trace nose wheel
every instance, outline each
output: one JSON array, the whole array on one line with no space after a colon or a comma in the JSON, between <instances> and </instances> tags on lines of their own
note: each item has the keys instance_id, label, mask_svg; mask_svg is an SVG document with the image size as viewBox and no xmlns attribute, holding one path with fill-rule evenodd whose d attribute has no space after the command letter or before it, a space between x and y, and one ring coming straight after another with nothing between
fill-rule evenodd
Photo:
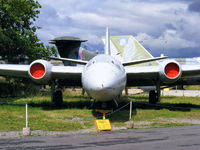
<instances>
[{"instance_id":1,"label":"nose wheel","mask_svg":"<svg viewBox=\"0 0 200 150\"><path fill-rule=\"evenodd\" d=\"M107 110L111 110L118 107L118 105L116 101L117 100L113 100L104 102L98 101L93 101L91 106L93 110L94 109L98 109Z\"/></svg>"}]
</instances>

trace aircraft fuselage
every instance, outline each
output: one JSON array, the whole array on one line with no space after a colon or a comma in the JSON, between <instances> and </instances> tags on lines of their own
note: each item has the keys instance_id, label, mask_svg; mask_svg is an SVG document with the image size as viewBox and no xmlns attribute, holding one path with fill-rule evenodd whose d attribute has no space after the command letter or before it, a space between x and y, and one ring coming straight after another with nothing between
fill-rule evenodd
<instances>
[{"instance_id":1,"label":"aircraft fuselage","mask_svg":"<svg viewBox=\"0 0 200 150\"><path fill-rule=\"evenodd\" d=\"M83 87L89 95L93 98L98 101L107 101L115 99L121 95L122 91L125 87L126 83L126 73L123 65L117 60L111 56L102 54L103 55L98 55L91 59L84 68L82 75L82 83Z\"/></svg>"}]
</instances>

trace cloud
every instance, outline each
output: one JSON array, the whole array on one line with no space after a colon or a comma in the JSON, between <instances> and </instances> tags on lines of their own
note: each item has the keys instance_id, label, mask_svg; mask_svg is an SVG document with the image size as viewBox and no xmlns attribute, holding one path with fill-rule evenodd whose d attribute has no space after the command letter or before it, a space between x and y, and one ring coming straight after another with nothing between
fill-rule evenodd
<instances>
[{"instance_id":1,"label":"cloud","mask_svg":"<svg viewBox=\"0 0 200 150\"><path fill-rule=\"evenodd\" d=\"M180 49L184 50L189 49L195 49L200 46L196 43L192 41L189 41L183 38L178 34L176 30L166 30L160 37L156 38L145 33L139 33L136 37L136 39L146 46L151 50L152 54L159 55L162 53L172 55L176 54L177 51L180 55L179 51Z\"/></svg>"},{"instance_id":2,"label":"cloud","mask_svg":"<svg viewBox=\"0 0 200 150\"><path fill-rule=\"evenodd\" d=\"M200 12L200 1L194 1L196 2L191 3L188 8L190 11L199 12Z\"/></svg>"},{"instance_id":3,"label":"cloud","mask_svg":"<svg viewBox=\"0 0 200 150\"><path fill-rule=\"evenodd\" d=\"M102 48L102 43L99 37L105 35L105 27L109 27L111 30L111 35L122 35L126 34L135 36L139 38L146 38L150 41L142 43L154 51L152 53L159 54L156 52L163 48L163 38L168 42L164 44L165 49L168 53L180 50L185 51L188 49L194 49L200 48L199 42L200 36L200 25L199 6L199 1L195 0L188 1L186 0L179 0L175 1L171 0L164 1L158 0L146 0L142 1L138 0L117 0L113 1L109 0L83 0L85 1L77 0L61 0L57 1L51 0L45 1L39 0L42 6L41 13L35 25L41 26L43 28L37 32L40 39L47 44L49 39L60 36L77 36L88 40L89 45L96 45ZM195 50L191 51L195 54Z\"/></svg>"}]
</instances>

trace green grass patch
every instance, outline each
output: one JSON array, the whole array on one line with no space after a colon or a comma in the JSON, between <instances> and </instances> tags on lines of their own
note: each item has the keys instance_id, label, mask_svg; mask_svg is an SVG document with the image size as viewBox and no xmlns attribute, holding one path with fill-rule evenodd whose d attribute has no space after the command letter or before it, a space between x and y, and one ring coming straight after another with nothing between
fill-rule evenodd
<instances>
[{"instance_id":1,"label":"green grass patch","mask_svg":"<svg viewBox=\"0 0 200 150\"><path fill-rule=\"evenodd\" d=\"M27 97L23 98L6 98L0 99L0 102L6 102L18 104L29 104L29 126L33 130L56 131L63 131L84 129L88 129L94 126L94 121L96 116L92 109L90 109L91 101L87 96L82 96L80 92L65 91L63 96L64 98L64 102L63 106L59 108L52 105L50 101L50 95L48 91L39 94L38 96ZM132 119L135 123L137 128L149 128L162 127L181 126L197 124L198 119L200 123L200 97L172 97L163 97L159 105L182 108L184 109L171 109L168 107L155 107L145 106L141 104L133 104L133 112ZM23 127L25 127L25 106L21 106L0 104L0 131L11 131L22 130ZM125 122L129 120L129 105L127 107L118 112L112 114L109 117L113 126L125 126ZM147 94L138 94L140 95L128 96L122 96L122 102L119 103L120 107L129 102L130 101L142 103L143 102L147 102L148 97ZM191 121L195 120L196 122ZM197 109L190 109L195 108Z\"/></svg>"},{"instance_id":2,"label":"green grass patch","mask_svg":"<svg viewBox=\"0 0 200 150\"><path fill-rule=\"evenodd\" d=\"M79 129L90 128L92 125L92 121L93 117L89 110L71 109L46 110L44 110L40 107L37 108L29 107L29 127L33 130L55 131L60 131L75 130ZM14 106L0 105L0 123L0 131L9 131L22 130L23 127L25 127L25 107L21 106Z\"/></svg>"},{"instance_id":3,"label":"green grass patch","mask_svg":"<svg viewBox=\"0 0 200 150\"><path fill-rule=\"evenodd\" d=\"M183 87L185 88L183 89L190 90L200 90L200 86L198 85L188 85Z\"/></svg>"}]
</instances>

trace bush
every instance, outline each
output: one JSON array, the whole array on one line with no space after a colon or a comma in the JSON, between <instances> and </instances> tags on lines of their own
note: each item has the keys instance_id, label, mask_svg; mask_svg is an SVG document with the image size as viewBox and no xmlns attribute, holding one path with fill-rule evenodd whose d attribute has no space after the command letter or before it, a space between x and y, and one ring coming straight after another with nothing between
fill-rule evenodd
<instances>
[{"instance_id":1,"label":"bush","mask_svg":"<svg viewBox=\"0 0 200 150\"><path fill-rule=\"evenodd\" d=\"M33 95L37 95L39 93L40 87L41 86L35 85L29 80L25 79L18 79L10 78L6 78L6 80L0 80L0 96L1 98L12 97L24 97Z\"/></svg>"}]
</instances>

